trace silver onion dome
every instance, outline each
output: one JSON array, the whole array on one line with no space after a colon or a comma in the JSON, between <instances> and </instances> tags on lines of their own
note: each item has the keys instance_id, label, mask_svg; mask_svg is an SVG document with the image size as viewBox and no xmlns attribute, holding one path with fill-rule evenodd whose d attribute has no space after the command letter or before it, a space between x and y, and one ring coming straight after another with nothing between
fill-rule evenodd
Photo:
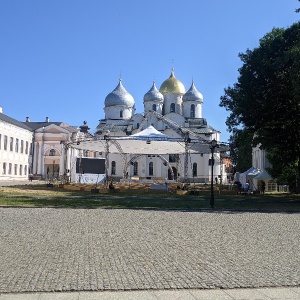
<instances>
[{"instance_id":1,"label":"silver onion dome","mask_svg":"<svg viewBox=\"0 0 300 300\"><path fill-rule=\"evenodd\" d=\"M119 80L119 83L115 89L110 93L106 96L105 101L105 107L115 106L117 105L121 105L129 107L134 107L134 99L131 94L129 94L123 86L121 82L121 80Z\"/></svg>"},{"instance_id":2,"label":"silver onion dome","mask_svg":"<svg viewBox=\"0 0 300 300\"><path fill-rule=\"evenodd\" d=\"M203 97L201 93L197 90L194 84L194 81L192 81L192 84L188 91L183 95L183 101L198 101L203 102Z\"/></svg>"},{"instance_id":3,"label":"silver onion dome","mask_svg":"<svg viewBox=\"0 0 300 300\"><path fill-rule=\"evenodd\" d=\"M152 101L157 102L162 102L164 101L164 97L163 96L158 90L156 87L155 82L153 82L153 84L150 90L145 94L143 99L145 103L146 102Z\"/></svg>"}]
</instances>

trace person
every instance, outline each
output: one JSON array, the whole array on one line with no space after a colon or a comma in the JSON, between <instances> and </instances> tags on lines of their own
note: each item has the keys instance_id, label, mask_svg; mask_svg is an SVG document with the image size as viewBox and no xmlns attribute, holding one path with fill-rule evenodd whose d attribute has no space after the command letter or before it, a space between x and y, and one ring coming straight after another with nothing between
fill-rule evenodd
<instances>
[{"instance_id":1,"label":"person","mask_svg":"<svg viewBox=\"0 0 300 300\"><path fill-rule=\"evenodd\" d=\"M29 179L32 183L33 178L33 174L30 173L29 175Z\"/></svg>"},{"instance_id":2,"label":"person","mask_svg":"<svg viewBox=\"0 0 300 300\"><path fill-rule=\"evenodd\" d=\"M109 185L109 189L112 190L116 189L115 188L112 181L111 181Z\"/></svg>"},{"instance_id":3,"label":"person","mask_svg":"<svg viewBox=\"0 0 300 300\"><path fill-rule=\"evenodd\" d=\"M246 194L247 193L249 192L250 186L249 181L247 181L244 186L244 190Z\"/></svg>"},{"instance_id":4,"label":"person","mask_svg":"<svg viewBox=\"0 0 300 300\"><path fill-rule=\"evenodd\" d=\"M239 181L236 182L237 190L237 194L241 193L242 187L242 183Z\"/></svg>"},{"instance_id":5,"label":"person","mask_svg":"<svg viewBox=\"0 0 300 300\"><path fill-rule=\"evenodd\" d=\"M218 177L215 177L215 183L218 184Z\"/></svg>"},{"instance_id":6,"label":"person","mask_svg":"<svg viewBox=\"0 0 300 300\"><path fill-rule=\"evenodd\" d=\"M265 192L265 183L263 180L261 183L260 189L261 187L261 194L264 194Z\"/></svg>"},{"instance_id":7,"label":"person","mask_svg":"<svg viewBox=\"0 0 300 300\"><path fill-rule=\"evenodd\" d=\"M167 193L168 191L168 183L166 179L165 184Z\"/></svg>"}]
</instances>

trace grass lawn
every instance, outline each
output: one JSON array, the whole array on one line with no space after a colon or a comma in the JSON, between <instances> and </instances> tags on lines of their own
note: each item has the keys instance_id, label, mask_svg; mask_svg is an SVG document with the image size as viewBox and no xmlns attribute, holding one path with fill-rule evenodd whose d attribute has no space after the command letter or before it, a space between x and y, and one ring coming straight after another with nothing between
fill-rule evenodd
<instances>
[{"instance_id":1,"label":"grass lawn","mask_svg":"<svg viewBox=\"0 0 300 300\"><path fill-rule=\"evenodd\" d=\"M210 196L209 192L205 191L196 196L192 195L160 194L130 194L126 193L98 194L92 194L91 192L77 191L70 191L55 187L53 188L48 188L44 185L25 185L23 186L0 187L0 206L37 207L57 207L80 208L98 208L102 207L109 208L129 208L174 209L210 209ZM227 210L246 211L251 210L273 212L300 212L300 195L288 194L243 195L229 195L215 192L215 206L214 210Z\"/></svg>"}]
</instances>

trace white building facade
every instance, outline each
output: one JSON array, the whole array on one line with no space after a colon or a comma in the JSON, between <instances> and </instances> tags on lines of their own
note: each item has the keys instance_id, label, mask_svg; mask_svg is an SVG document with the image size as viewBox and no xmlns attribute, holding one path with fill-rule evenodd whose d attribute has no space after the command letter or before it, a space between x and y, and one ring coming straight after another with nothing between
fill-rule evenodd
<instances>
[{"instance_id":1,"label":"white building facade","mask_svg":"<svg viewBox=\"0 0 300 300\"><path fill-rule=\"evenodd\" d=\"M0 112L0 180L24 180L28 178L30 163L29 159L33 133L31 129L22 123L4 114L1 107Z\"/></svg>"},{"instance_id":2,"label":"white building facade","mask_svg":"<svg viewBox=\"0 0 300 300\"><path fill-rule=\"evenodd\" d=\"M144 113L135 113L135 101L133 97L124 87L121 80L113 91L106 96L104 103L105 118L100 121L96 129L96 137L103 137L106 135L122 137L134 134L146 128L151 125L160 132L171 137L183 138L180 128L186 128L191 132L190 139L195 140L199 138L207 140L208 144L213 139L220 141L220 132L208 125L206 119L202 117L202 110L203 98L202 94L198 91L193 82L187 92L182 83L175 76L173 68L170 77L163 82L158 90L154 81L150 90L143 96ZM154 153L151 155L136 155L127 153L125 161L123 156L117 153L109 153L108 158L108 178L117 181L125 177L137 177L140 179L165 179L186 182L195 182L206 183L211 181L211 152L200 154L177 154L177 153L159 156ZM213 173L219 182L227 183L227 176L225 172L225 167L220 158L220 154L217 150L214 154L214 162ZM126 165L124 169L124 162Z\"/></svg>"}]
</instances>

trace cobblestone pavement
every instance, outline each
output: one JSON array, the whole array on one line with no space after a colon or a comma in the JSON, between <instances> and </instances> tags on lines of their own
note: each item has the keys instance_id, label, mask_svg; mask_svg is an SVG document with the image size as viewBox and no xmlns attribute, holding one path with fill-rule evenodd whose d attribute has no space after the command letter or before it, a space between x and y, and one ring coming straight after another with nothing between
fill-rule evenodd
<instances>
[{"instance_id":1,"label":"cobblestone pavement","mask_svg":"<svg viewBox=\"0 0 300 300\"><path fill-rule=\"evenodd\" d=\"M0 293L59 291L174 289L197 289L296 286L300 286L300 214L278 213L168 211L156 210L100 209L13 208L0 208Z\"/></svg>"}]
</instances>

